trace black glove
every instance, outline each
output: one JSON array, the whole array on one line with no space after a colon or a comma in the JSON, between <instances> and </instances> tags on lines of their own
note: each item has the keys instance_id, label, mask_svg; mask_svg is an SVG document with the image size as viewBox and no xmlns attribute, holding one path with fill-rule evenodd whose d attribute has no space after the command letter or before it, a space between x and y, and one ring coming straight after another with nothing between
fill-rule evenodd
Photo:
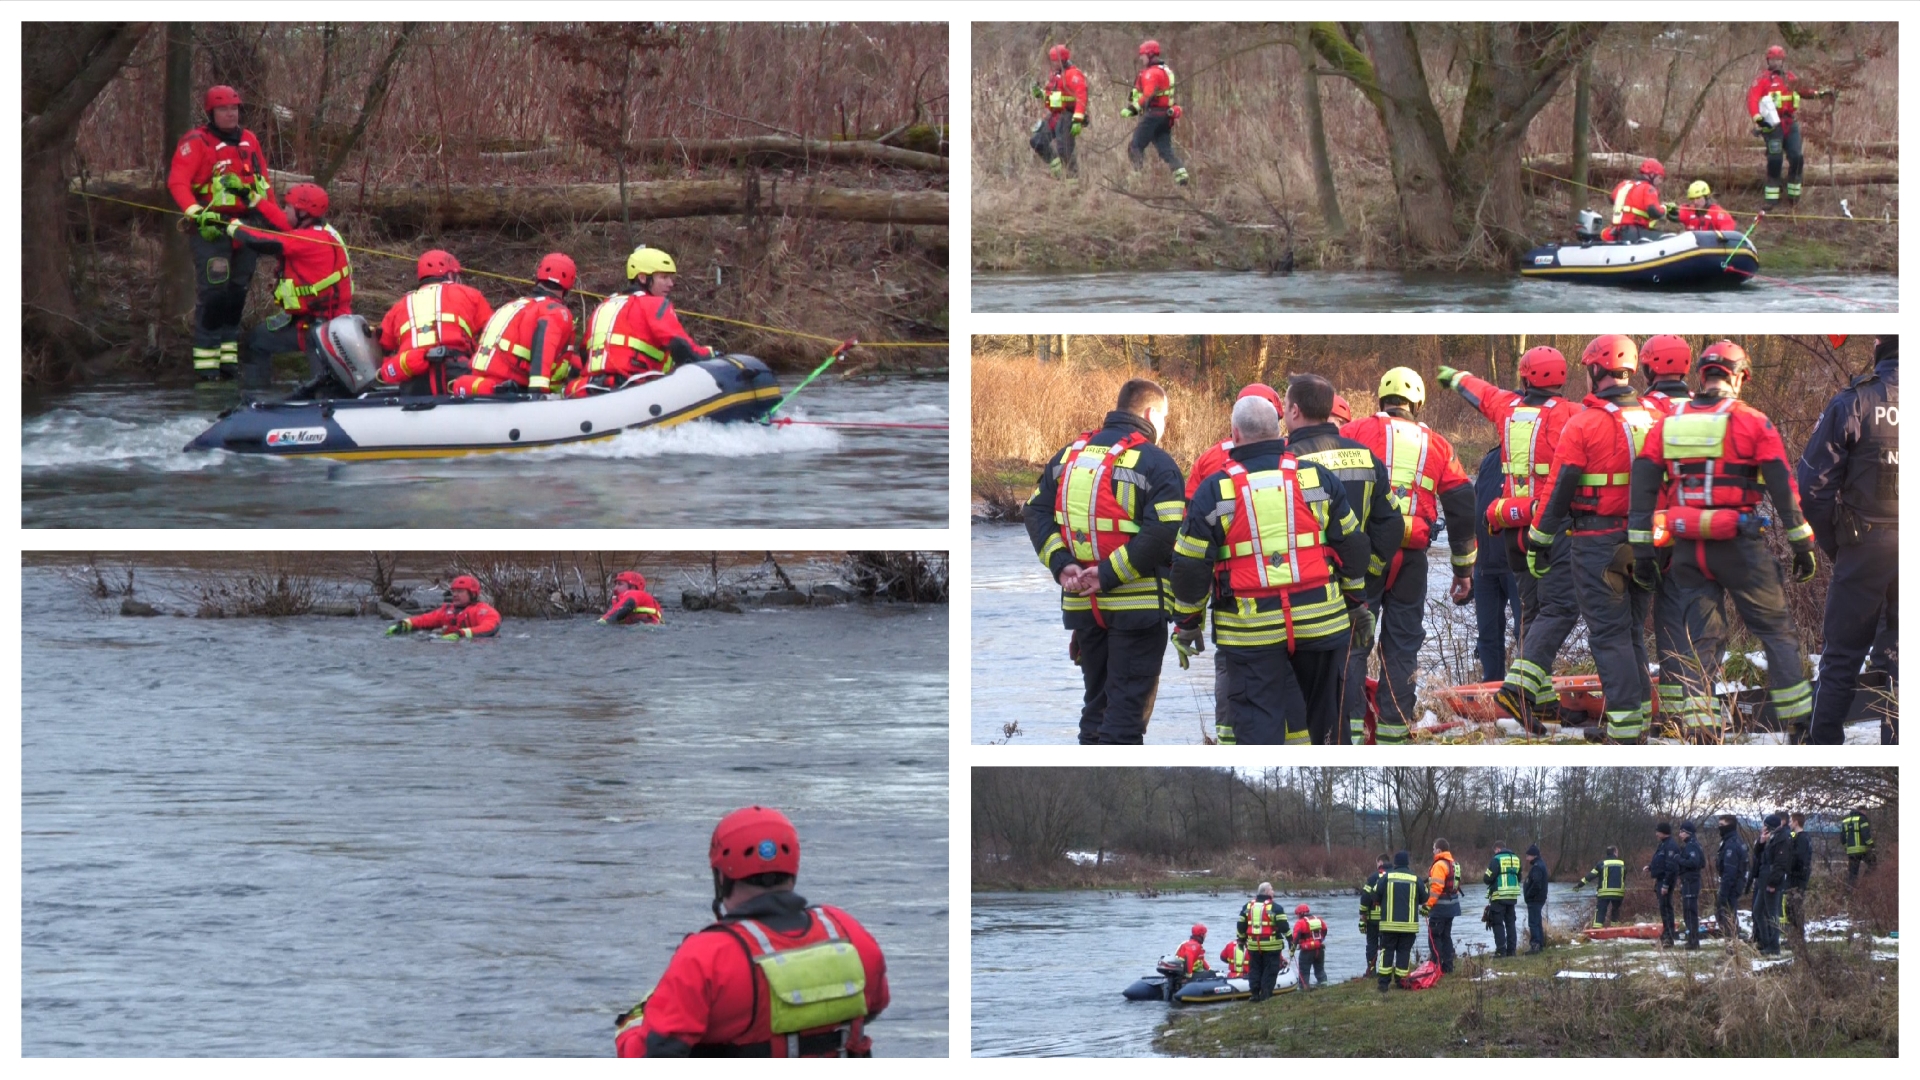
<instances>
[{"instance_id":1,"label":"black glove","mask_svg":"<svg viewBox=\"0 0 1920 1080\"><path fill-rule=\"evenodd\" d=\"M1805 583L1811 581L1817 572L1817 561L1813 549L1809 546L1794 553L1792 562L1793 576L1795 583Z\"/></svg>"},{"instance_id":2,"label":"black glove","mask_svg":"<svg viewBox=\"0 0 1920 1080\"><path fill-rule=\"evenodd\" d=\"M1657 591L1660 574L1658 561L1652 556L1635 557L1632 574L1633 583L1644 591L1652 592Z\"/></svg>"}]
</instances>

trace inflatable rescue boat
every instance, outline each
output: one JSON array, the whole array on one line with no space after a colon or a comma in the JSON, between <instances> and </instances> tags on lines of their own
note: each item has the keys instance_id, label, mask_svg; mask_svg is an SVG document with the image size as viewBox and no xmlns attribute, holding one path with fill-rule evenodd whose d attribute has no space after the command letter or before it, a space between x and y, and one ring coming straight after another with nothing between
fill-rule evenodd
<instances>
[{"instance_id":1,"label":"inflatable rescue boat","mask_svg":"<svg viewBox=\"0 0 1920 1080\"><path fill-rule=\"evenodd\" d=\"M1249 999L1251 995L1250 981L1243 977L1229 978L1214 971L1181 983L1170 999L1172 1004L1186 1005ZM1123 991L1123 997L1132 1001L1168 1001L1167 988L1181 969L1178 959L1162 960L1156 967L1158 974L1137 980ZM1275 995L1298 989L1291 980L1275 986Z\"/></svg>"},{"instance_id":2,"label":"inflatable rescue boat","mask_svg":"<svg viewBox=\"0 0 1920 1080\"><path fill-rule=\"evenodd\" d=\"M446 457L486 452L529 449L611 438L628 429L670 426L692 420L747 421L764 418L781 396L777 380L762 360L742 354L678 363L668 374L637 378L618 388L580 398L415 396L375 387L380 354L360 316L342 316L317 329L309 350L326 362L338 398L313 394L297 400L249 403L228 411L185 447L189 451L215 450L286 457L313 456L349 460Z\"/></svg>"},{"instance_id":3,"label":"inflatable rescue boat","mask_svg":"<svg viewBox=\"0 0 1920 1080\"><path fill-rule=\"evenodd\" d=\"M1737 231L1689 231L1665 234L1639 241L1600 241L1597 214L1583 210L1575 244L1549 243L1533 249L1523 258L1520 269L1522 277L1650 288L1700 289L1739 286L1759 271L1758 255L1750 240Z\"/></svg>"}]
</instances>

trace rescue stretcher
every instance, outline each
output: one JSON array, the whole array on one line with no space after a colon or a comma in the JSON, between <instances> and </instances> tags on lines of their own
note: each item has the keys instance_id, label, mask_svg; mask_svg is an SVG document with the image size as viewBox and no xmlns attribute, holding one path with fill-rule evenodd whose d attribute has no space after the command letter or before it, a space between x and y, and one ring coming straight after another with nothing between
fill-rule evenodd
<instances>
[{"instance_id":1,"label":"rescue stretcher","mask_svg":"<svg viewBox=\"0 0 1920 1080\"><path fill-rule=\"evenodd\" d=\"M1662 937L1663 929L1660 924L1641 923L1629 925L1600 927L1591 927L1578 931L1579 936L1583 936L1591 940L1628 939L1656 940Z\"/></svg>"}]
</instances>

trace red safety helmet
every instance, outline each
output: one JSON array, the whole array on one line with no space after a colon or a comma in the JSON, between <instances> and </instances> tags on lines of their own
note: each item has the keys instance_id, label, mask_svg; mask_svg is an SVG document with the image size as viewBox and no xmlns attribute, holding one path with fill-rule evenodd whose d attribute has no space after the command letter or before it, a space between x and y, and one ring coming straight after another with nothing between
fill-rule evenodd
<instances>
[{"instance_id":1,"label":"red safety helmet","mask_svg":"<svg viewBox=\"0 0 1920 1080\"><path fill-rule=\"evenodd\" d=\"M284 198L286 206L314 218L324 218L330 206L328 197L324 189L314 183L302 183L294 186L288 190Z\"/></svg>"},{"instance_id":2,"label":"red safety helmet","mask_svg":"<svg viewBox=\"0 0 1920 1080\"><path fill-rule=\"evenodd\" d=\"M1191 936L1197 939L1204 939L1207 933L1207 929L1204 924L1194 924L1191 929Z\"/></svg>"},{"instance_id":3,"label":"red safety helmet","mask_svg":"<svg viewBox=\"0 0 1920 1080\"><path fill-rule=\"evenodd\" d=\"M1639 366L1638 348L1632 339L1626 335L1613 334L1599 336L1589 342L1582 354L1582 364L1590 369L1597 368L1604 371L1637 370Z\"/></svg>"},{"instance_id":4,"label":"red safety helmet","mask_svg":"<svg viewBox=\"0 0 1920 1080\"><path fill-rule=\"evenodd\" d=\"M1751 364L1748 356L1742 347L1728 340L1720 340L1703 350L1693 366L1694 372L1703 373L1710 369L1718 369L1735 378L1744 380L1751 370Z\"/></svg>"},{"instance_id":5,"label":"red safety helmet","mask_svg":"<svg viewBox=\"0 0 1920 1080\"><path fill-rule=\"evenodd\" d=\"M1567 380L1568 364L1562 353L1550 346L1537 346L1525 352L1520 361L1519 372L1523 382L1530 386L1542 388L1554 388L1564 386Z\"/></svg>"},{"instance_id":6,"label":"red safety helmet","mask_svg":"<svg viewBox=\"0 0 1920 1080\"><path fill-rule=\"evenodd\" d=\"M797 832L789 819L780 811L755 805L737 810L723 817L716 826L710 842L709 864L725 878L737 880L765 873L779 873L798 876L800 848Z\"/></svg>"},{"instance_id":7,"label":"red safety helmet","mask_svg":"<svg viewBox=\"0 0 1920 1080\"><path fill-rule=\"evenodd\" d=\"M1779 59L1784 59L1786 55L1786 51L1783 46L1778 45L1774 45L1767 48L1766 57L1768 60Z\"/></svg>"},{"instance_id":8,"label":"red safety helmet","mask_svg":"<svg viewBox=\"0 0 1920 1080\"><path fill-rule=\"evenodd\" d=\"M1150 39L1143 42L1139 47L1138 52L1140 56L1147 56L1151 57L1160 55L1161 48L1157 40Z\"/></svg>"},{"instance_id":9,"label":"red safety helmet","mask_svg":"<svg viewBox=\"0 0 1920 1080\"><path fill-rule=\"evenodd\" d=\"M541 260L536 270L536 281L554 284L563 290L571 290L577 280L577 269L573 260L564 253L550 253Z\"/></svg>"},{"instance_id":10,"label":"red safety helmet","mask_svg":"<svg viewBox=\"0 0 1920 1080\"><path fill-rule=\"evenodd\" d=\"M1056 44L1049 49L1048 57L1051 62L1066 62L1070 60L1070 49L1064 44Z\"/></svg>"},{"instance_id":11,"label":"red safety helmet","mask_svg":"<svg viewBox=\"0 0 1920 1080\"><path fill-rule=\"evenodd\" d=\"M1249 384L1242 389L1236 397L1236 401L1252 397L1256 397L1266 401L1273 405L1277 413L1284 413L1281 395L1269 385L1257 382Z\"/></svg>"},{"instance_id":12,"label":"red safety helmet","mask_svg":"<svg viewBox=\"0 0 1920 1080\"><path fill-rule=\"evenodd\" d=\"M1350 404L1343 396L1336 394L1334 398L1330 414L1331 419L1340 422L1349 422L1352 418L1352 412Z\"/></svg>"},{"instance_id":13,"label":"red safety helmet","mask_svg":"<svg viewBox=\"0 0 1920 1080\"><path fill-rule=\"evenodd\" d=\"M1692 350L1684 339L1674 335L1656 335L1646 341L1639 351L1643 366L1654 375L1683 376L1689 371L1692 360Z\"/></svg>"},{"instance_id":14,"label":"red safety helmet","mask_svg":"<svg viewBox=\"0 0 1920 1080\"><path fill-rule=\"evenodd\" d=\"M470 575L458 575L449 584L449 590L463 590L469 592L477 599L482 590L480 583L476 578Z\"/></svg>"},{"instance_id":15,"label":"red safety helmet","mask_svg":"<svg viewBox=\"0 0 1920 1080\"><path fill-rule=\"evenodd\" d=\"M615 584L623 584L638 590L644 590L646 586L646 578L636 571L625 571L616 575L613 580Z\"/></svg>"},{"instance_id":16,"label":"red safety helmet","mask_svg":"<svg viewBox=\"0 0 1920 1080\"><path fill-rule=\"evenodd\" d=\"M1666 174L1664 167L1656 158L1646 158L1641 163L1638 171L1640 176L1657 179L1663 178Z\"/></svg>"},{"instance_id":17,"label":"red safety helmet","mask_svg":"<svg viewBox=\"0 0 1920 1080\"><path fill-rule=\"evenodd\" d=\"M1304 916L1310 914L1310 904L1302 903L1295 908L1295 915Z\"/></svg>"},{"instance_id":18,"label":"red safety helmet","mask_svg":"<svg viewBox=\"0 0 1920 1080\"><path fill-rule=\"evenodd\" d=\"M436 249L422 253L417 262L417 277L421 279L458 273L462 268L456 257L444 250Z\"/></svg>"},{"instance_id":19,"label":"red safety helmet","mask_svg":"<svg viewBox=\"0 0 1920 1080\"><path fill-rule=\"evenodd\" d=\"M241 96L235 88L224 84L210 87L207 91L204 98L204 110L210 113L216 108L227 106L239 106L243 104Z\"/></svg>"}]
</instances>

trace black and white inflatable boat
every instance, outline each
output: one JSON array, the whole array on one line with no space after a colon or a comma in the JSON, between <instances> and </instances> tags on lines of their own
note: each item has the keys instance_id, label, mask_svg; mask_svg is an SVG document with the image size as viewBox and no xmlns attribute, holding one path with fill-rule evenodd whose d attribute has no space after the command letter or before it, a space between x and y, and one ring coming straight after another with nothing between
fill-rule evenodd
<instances>
[{"instance_id":1,"label":"black and white inflatable boat","mask_svg":"<svg viewBox=\"0 0 1920 1080\"><path fill-rule=\"evenodd\" d=\"M1533 249L1522 259L1520 274L1529 278L1649 288L1680 288L1689 289L1735 287L1749 280L1759 269L1758 253L1749 239L1734 231L1689 231L1665 234L1639 241L1605 241L1598 239L1597 214L1591 222L1585 218L1591 211L1584 212L1576 244L1549 243Z\"/></svg>"}]
</instances>

